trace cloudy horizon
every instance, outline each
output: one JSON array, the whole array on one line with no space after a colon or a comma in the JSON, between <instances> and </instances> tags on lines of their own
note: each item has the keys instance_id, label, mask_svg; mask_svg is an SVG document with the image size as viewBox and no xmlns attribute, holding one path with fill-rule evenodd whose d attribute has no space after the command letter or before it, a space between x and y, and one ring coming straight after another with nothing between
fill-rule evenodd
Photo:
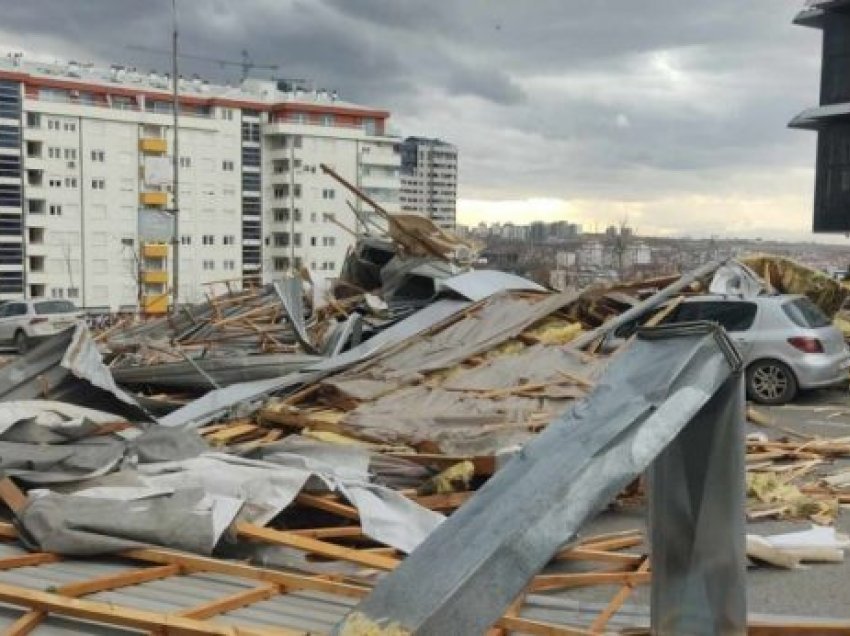
<instances>
[{"instance_id":1,"label":"cloudy horizon","mask_svg":"<svg viewBox=\"0 0 850 636\"><path fill-rule=\"evenodd\" d=\"M398 0L178 0L182 53L238 60L244 47L256 61L280 64L282 76L310 78L319 86L337 89L343 99L389 109L394 133L444 138L460 148L458 222L560 220L601 227L627 219L641 234L746 237L844 242L844 236L811 234L815 133L787 129L791 117L818 101L821 33L791 24L803 0L718 0L700 4L660 0L649 5L617 0L595 2L478 0L439 4ZM0 38L6 48L40 56L167 69L169 58L130 49L128 44L170 49L170 0L92 0L72 3L55 0L32 0L5 6ZM180 72L234 81L240 69L223 69L214 64L184 58Z\"/></svg>"}]
</instances>

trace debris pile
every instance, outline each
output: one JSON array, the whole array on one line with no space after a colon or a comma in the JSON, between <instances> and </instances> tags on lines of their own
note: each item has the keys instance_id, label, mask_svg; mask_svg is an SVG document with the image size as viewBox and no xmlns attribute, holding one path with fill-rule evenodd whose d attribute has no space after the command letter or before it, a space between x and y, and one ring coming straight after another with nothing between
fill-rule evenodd
<instances>
[{"instance_id":1,"label":"debris pile","mask_svg":"<svg viewBox=\"0 0 850 636\"><path fill-rule=\"evenodd\" d=\"M10 513L0 530L0 601L14 608L4 629L30 629L61 616L82 618L111 634L122 628L170 633L317 633L592 633L651 624L648 610L626 603L636 585L650 585L667 633L677 633L687 619L744 629L745 555L795 565L814 557L799 546L771 538L744 540L744 506L751 518L794 518L829 524L850 496L850 475L829 470L833 459L850 455L850 441L753 435L740 444L744 415L740 356L721 328L708 323L662 324L683 298L722 285L744 285L753 272L733 262L712 263L689 275L557 294L506 273L467 270L458 257L464 246L404 218L393 221L390 249L374 237L359 241L336 288L317 294L310 281L293 277L253 290L235 290L146 324L113 326L92 338L82 325L0 368L0 497ZM584 523L617 497L631 505L650 489L651 535L638 531L583 537ZM611 602L579 607L564 591L614 585ZM683 552L714 555L711 567L694 556L687 571L677 571ZM696 594L698 616L675 612L685 594ZM836 534L822 558L844 551L844 538ZM69 579L49 568L58 561L75 574ZM181 595L155 595L178 584ZM17 569L26 567L34 578L21 580ZM715 533L695 531L710 522ZM755 410L749 418L770 424Z\"/></svg>"}]
</instances>

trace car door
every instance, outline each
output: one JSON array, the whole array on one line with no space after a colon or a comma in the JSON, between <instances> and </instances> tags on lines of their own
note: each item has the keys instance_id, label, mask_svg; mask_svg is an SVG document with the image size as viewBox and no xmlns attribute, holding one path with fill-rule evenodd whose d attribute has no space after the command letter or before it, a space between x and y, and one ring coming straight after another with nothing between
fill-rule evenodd
<instances>
[{"instance_id":1,"label":"car door","mask_svg":"<svg viewBox=\"0 0 850 636\"><path fill-rule=\"evenodd\" d=\"M0 343L4 344L8 344L10 339L7 335L8 329L8 310L10 303L4 303L0 308Z\"/></svg>"},{"instance_id":2,"label":"car door","mask_svg":"<svg viewBox=\"0 0 850 636\"><path fill-rule=\"evenodd\" d=\"M21 313L25 313L26 304L17 302L9 302L0 307L0 335L0 343L9 344L12 342L18 321ZM24 311L21 311L22 307Z\"/></svg>"}]
</instances>

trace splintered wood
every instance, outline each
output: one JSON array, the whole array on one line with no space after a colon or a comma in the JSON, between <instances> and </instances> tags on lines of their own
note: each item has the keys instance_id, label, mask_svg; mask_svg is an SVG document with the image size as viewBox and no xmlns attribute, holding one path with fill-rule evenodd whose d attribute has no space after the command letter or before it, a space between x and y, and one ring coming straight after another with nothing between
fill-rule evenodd
<instances>
[{"instance_id":1,"label":"splintered wood","mask_svg":"<svg viewBox=\"0 0 850 636\"><path fill-rule=\"evenodd\" d=\"M819 524L832 524L841 506L850 504L850 479L845 479L846 469L836 471L832 466L835 460L850 457L850 438L819 438L802 434L776 424L762 412L750 407L746 413L749 421L759 426L783 433L782 437L770 440L765 434L751 434L746 441L748 512L749 520L772 518L806 519Z\"/></svg>"}]
</instances>

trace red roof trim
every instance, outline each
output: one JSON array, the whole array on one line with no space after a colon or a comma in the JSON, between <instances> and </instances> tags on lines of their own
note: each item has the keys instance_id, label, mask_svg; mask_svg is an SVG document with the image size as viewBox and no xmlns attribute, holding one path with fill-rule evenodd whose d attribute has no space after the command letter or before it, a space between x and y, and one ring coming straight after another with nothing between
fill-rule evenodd
<instances>
[{"instance_id":1,"label":"red roof trim","mask_svg":"<svg viewBox=\"0 0 850 636\"><path fill-rule=\"evenodd\" d=\"M179 95L180 104L191 106L212 105L277 113L282 112L292 113L296 112L346 115L386 119L391 115L388 111L364 108L345 107L328 104L315 104L291 102L271 104L265 102L213 96L205 97L190 95ZM165 91L161 92L143 89L135 89L120 85L107 85L67 79L32 76L27 73L0 69L0 79L4 79L23 82L27 87L37 88L41 87L74 90L81 90L104 95L108 94L129 97L143 96L147 99L158 100L171 100L171 93Z\"/></svg>"}]
</instances>

